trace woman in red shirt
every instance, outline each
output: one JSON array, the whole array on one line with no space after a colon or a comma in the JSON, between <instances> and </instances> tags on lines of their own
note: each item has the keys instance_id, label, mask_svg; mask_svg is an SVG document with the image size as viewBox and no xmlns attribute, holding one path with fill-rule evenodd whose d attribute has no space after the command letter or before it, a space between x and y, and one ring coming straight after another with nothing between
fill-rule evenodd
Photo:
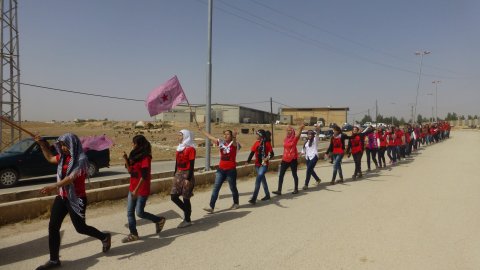
<instances>
[{"instance_id":1,"label":"woman in red shirt","mask_svg":"<svg viewBox=\"0 0 480 270\"><path fill-rule=\"evenodd\" d=\"M255 204L257 199L260 187L260 183L262 185L266 196L262 198L261 201L265 201L270 199L270 194L267 183L265 175L268 169L269 161L274 155L269 136L265 130L259 129L256 134L257 136L257 140L252 147L251 152L247 160L247 163L250 163L253 156L255 155L255 167L257 174L255 184L254 191L250 200L249 201L250 204Z\"/></svg>"},{"instance_id":2,"label":"woman in red shirt","mask_svg":"<svg viewBox=\"0 0 480 270\"><path fill-rule=\"evenodd\" d=\"M301 125L298 130L298 134L296 136L294 128L290 126L287 127L287 135L285 139L283 144L284 148L282 159L280 167L278 187L278 190L272 192L273 194L280 195L282 194L282 188L284 177L286 171L290 166L294 180L294 190L292 194L298 194L298 175L297 177L298 155L297 144L300 137L302 131L305 126Z\"/></svg>"},{"instance_id":3,"label":"woman in red shirt","mask_svg":"<svg viewBox=\"0 0 480 270\"><path fill-rule=\"evenodd\" d=\"M198 130L203 133L203 134L219 147L220 153L220 161L218 166L209 206L202 209L210 214L214 212L215 205L218 198L219 192L224 181L227 180L233 197L233 204L230 209L239 209L239 195L237 187L236 155L239 145L236 140L237 131L225 130L223 133L225 139L220 139L201 129Z\"/></svg>"},{"instance_id":4,"label":"woman in red shirt","mask_svg":"<svg viewBox=\"0 0 480 270\"><path fill-rule=\"evenodd\" d=\"M196 155L195 145L193 139L193 134L188 130L184 129L179 132L178 138L179 144L177 147L175 170L173 183L171 193L171 199L184 213L184 220L176 228L184 228L191 225L191 204L190 199L193 195L193 191L195 183L194 172L195 159ZM183 196L183 203L179 197Z\"/></svg>"},{"instance_id":5,"label":"woman in red shirt","mask_svg":"<svg viewBox=\"0 0 480 270\"><path fill-rule=\"evenodd\" d=\"M137 135L132 138L133 144L133 148L128 156L124 153L125 166L130 174L130 183L127 204L127 215L130 234L121 241L124 243L134 241L139 239L138 233L136 226L135 211L139 218L150 220L155 224L156 233L159 234L163 228L166 220L165 217L159 217L145 211L144 210L147 200L150 194L151 172L151 143L142 135Z\"/></svg>"},{"instance_id":6,"label":"woman in red shirt","mask_svg":"<svg viewBox=\"0 0 480 270\"><path fill-rule=\"evenodd\" d=\"M335 185L336 182L337 170L340 178L339 182L343 183L344 179L343 178L343 174L341 164L344 155L345 149L345 141L348 137L346 134L342 133L340 127L334 125L333 130L334 133L331 139L329 147L326 152L325 159L331 154L333 158L333 174L331 182L332 185Z\"/></svg>"},{"instance_id":7,"label":"woman in red shirt","mask_svg":"<svg viewBox=\"0 0 480 270\"><path fill-rule=\"evenodd\" d=\"M377 129L377 143L379 148L378 149L378 155L379 167L381 168L385 168L386 166L385 153L387 144L386 140L386 136L384 131L381 127Z\"/></svg>"},{"instance_id":8,"label":"woman in red shirt","mask_svg":"<svg viewBox=\"0 0 480 270\"><path fill-rule=\"evenodd\" d=\"M43 140L40 136L36 136L35 140L40 146L43 154L47 161L54 164L58 164L57 171L57 182L53 185L47 186L41 189L41 194L48 194L56 189L60 193L55 198L50 212L49 233L49 237L50 260L43 265L38 267L39 270L55 268L62 265L59 259L60 239L60 229L66 215L69 214L72 222L77 232L83 234L99 239L102 243L102 251L106 252L110 249L111 243L111 234L101 232L97 229L91 226L86 225L86 218L85 214L87 205L87 201L85 189L85 180L87 175L88 163L88 158L84 153L79 139L75 134L68 133L59 137L55 145L54 144L57 154L53 155L47 142Z\"/></svg>"}]
</instances>

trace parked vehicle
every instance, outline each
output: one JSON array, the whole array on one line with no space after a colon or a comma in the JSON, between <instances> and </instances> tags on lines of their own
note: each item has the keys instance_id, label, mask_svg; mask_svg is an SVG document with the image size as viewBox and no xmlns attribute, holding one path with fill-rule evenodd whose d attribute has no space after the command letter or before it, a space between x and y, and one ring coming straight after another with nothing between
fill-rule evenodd
<instances>
[{"instance_id":1,"label":"parked vehicle","mask_svg":"<svg viewBox=\"0 0 480 270\"><path fill-rule=\"evenodd\" d=\"M330 139L333 135L333 131L334 130L330 129L325 131L320 131L318 135L319 139L321 140L325 140ZM300 136L300 137L302 140L306 140L308 131L303 130Z\"/></svg>"},{"instance_id":2,"label":"parked vehicle","mask_svg":"<svg viewBox=\"0 0 480 270\"><path fill-rule=\"evenodd\" d=\"M2 188L15 186L21 179L33 177L52 175L56 174L57 165L49 163L44 157L39 145L31 138L27 138L15 144L0 154L0 186ZM109 148L101 151L89 150L85 152L89 161L88 176L93 177L98 173L100 168L109 167L110 157ZM52 153L56 155L56 151L53 145L56 141L58 137L49 136L51 137L43 137L50 145Z\"/></svg>"}]
</instances>

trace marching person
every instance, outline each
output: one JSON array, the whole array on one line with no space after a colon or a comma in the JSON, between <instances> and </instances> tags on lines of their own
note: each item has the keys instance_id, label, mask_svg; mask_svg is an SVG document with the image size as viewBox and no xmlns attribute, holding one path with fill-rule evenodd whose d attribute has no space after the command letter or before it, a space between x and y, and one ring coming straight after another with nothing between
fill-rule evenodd
<instances>
[{"instance_id":1,"label":"marching person","mask_svg":"<svg viewBox=\"0 0 480 270\"><path fill-rule=\"evenodd\" d=\"M298 128L298 133L296 136L294 128L290 126L287 127L287 135L285 139L283 144L284 150L280 167L278 187L277 191L273 191L272 193L278 195L282 195L282 189L284 177L285 173L288 168L291 168L292 175L294 179L294 190L291 194L298 194L298 178L297 173L298 159L298 155L297 144L300 137L302 131L305 126L303 124Z\"/></svg>"},{"instance_id":2,"label":"marching person","mask_svg":"<svg viewBox=\"0 0 480 270\"><path fill-rule=\"evenodd\" d=\"M370 132L366 137L366 141L365 148L367 159L367 171L371 171L371 159L372 159L376 169L378 168L378 164L376 156L377 156L379 146L378 143L378 136L377 138L378 133L374 132ZM373 127L369 125L369 129L373 131Z\"/></svg>"},{"instance_id":3,"label":"marching person","mask_svg":"<svg viewBox=\"0 0 480 270\"><path fill-rule=\"evenodd\" d=\"M340 178L339 183L343 183L344 179L343 178L343 174L341 164L345 151L345 141L349 137L341 131L340 127L334 125L333 130L334 134L330 140L330 144L325 155L325 159L327 159L329 155L332 155L334 160L333 165L333 173L331 182L331 185L336 185L337 170Z\"/></svg>"},{"instance_id":4,"label":"marching person","mask_svg":"<svg viewBox=\"0 0 480 270\"><path fill-rule=\"evenodd\" d=\"M250 200L249 199L249 203L254 205L257 199L260 187L260 183L262 185L266 196L262 198L261 201L265 201L270 199L270 194L267 183L266 179L265 174L268 170L269 161L274 155L273 149L271 145L270 139L266 131L262 129L258 129L256 133L257 139L251 149L251 152L247 160L247 164L251 162L252 157L255 155L255 167L257 174L255 184L254 191Z\"/></svg>"},{"instance_id":5,"label":"marching person","mask_svg":"<svg viewBox=\"0 0 480 270\"><path fill-rule=\"evenodd\" d=\"M176 160L174 176L171 193L171 200L184 212L184 219L176 228L183 228L191 226L191 215L192 209L190 199L193 195L193 191L195 183L194 172L196 153L193 137L193 133L188 130L184 129L179 132L178 137L179 144L176 150ZM178 197L183 196L183 201Z\"/></svg>"},{"instance_id":6,"label":"marching person","mask_svg":"<svg viewBox=\"0 0 480 270\"><path fill-rule=\"evenodd\" d=\"M233 197L233 203L230 209L239 209L239 194L237 188L237 186L236 153L237 155L238 145L236 139L237 131L226 130L223 132L224 138L222 139L217 138L203 130L199 128L199 131L203 133L208 138L219 147L220 155L220 161L218 167L210 201L209 206L203 209L210 214L214 212L215 205L218 198L219 192L224 181L227 180Z\"/></svg>"},{"instance_id":7,"label":"marching person","mask_svg":"<svg viewBox=\"0 0 480 270\"><path fill-rule=\"evenodd\" d=\"M360 130L358 126L355 126L352 131L352 135L349 137L349 141L347 149L348 157L353 154L353 157L355 165L355 170L353 175L352 176L353 181L354 179L355 181L357 177L362 179L363 175L361 169L361 160L363 155L365 136L364 138L363 133L360 133Z\"/></svg>"},{"instance_id":8,"label":"marching person","mask_svg":"<svg viewBox=\"0 0 480 270\"><path fill-rule=\"evenodd\" d=\"M58 195L55 198L50 212L49 231L48 237L49 241L50 260L43 265L39 266L37 270L57 268L61 266L61 262L59 258L60 242L61 242L60 229L64 219L67 214L69 215L73 225L78 233L87 235L96 238L102 242L102 251L107 252L111 246L111 234L101 232L97 229L86 224L86 215L87 199L85 189L85 180L87 176L88 165L88 161L87 157L83 151L81 143L78 137L71 133L66 133L58 138L54 146L57 154L53 155L47 142L43 140L40 136L36 136L35 140L39 145L46 160L50 163L57 164L57 182L41 189L41 194L49 194L53 191L58 191Z\"/></svg>"},{"instance_id":9,"label":"marching person","mask_svg":"<svg viewBox=\"0 0 480 270\"><path fill-rule=\"evenodd\" d=\"M311 177L313 176L317 184L320 184L321 180L316 173L314 169L318 161L318 141L320 130L320 125L316 126L315 132L314 130L307 130L307 139L302 149L302 152L305 156L307 168L306 173L305 183L302 190L307 190L309 183Z\"/></svg>"},{"instance_id":10,"label":"marching person","mask_svg":"<svg viewBox=\"0 0 480 270\"><path fill-rule=\"evenodd\" d=\"M130 180L129 191L127 201L127 211L128 225L130 233L121 241L124 243L135 241L139 239L138 230L137 232L135 213L140 218L149 220L155 224L155 231L158 235L163 229L166 219L165 217L159 217L144 210L147 201L150 194L151 176L151 162L152 158L151 151L151 143L142 135L135 135L132 139L133 148L128 156L125 152L123 156L125 162L125 166L130 174Z\"/></svg>"},{"instance_id":11,"label":"marching person","mask_svg":"<svg viewBox=\"0 0 480 270\"><path fill-rule=\"evenodd\" d=\"M385 168L386 166L385 153L387 144L386 140L386 136L384 131L381 127L377 129L377 145L379 146L378 151L378 157L379 167L381 168Z\"/></svg>"}]
</instances>

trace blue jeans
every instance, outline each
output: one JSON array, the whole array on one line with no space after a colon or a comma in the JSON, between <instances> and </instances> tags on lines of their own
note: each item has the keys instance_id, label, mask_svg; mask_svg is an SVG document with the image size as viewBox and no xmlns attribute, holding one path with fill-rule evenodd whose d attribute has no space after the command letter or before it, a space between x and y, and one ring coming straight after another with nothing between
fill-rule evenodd
<instances>
[{"instance_id":1,"label":"blue jeans","mask_svg":"<svg viewBox=\"0 0 480 270\"><path fill-rule=\"evenodd\" d=\"M136 220L134 215L136 211L138 217L143 219L147 219L155 223L159 222L162 219L152 214L144 211L144 210L148 196L137 196L135 199L131 192L128 193L127 212L128 223L129 229L131 234L138 235L136 227Z\"/></svg>"},{"instance_id":2,"label":"blue jeans","mask_svg":"<svg viewBox=\"0 0 480 270\"><path fill-rule=\"evenodd\" d=\"M217 168L215 181L211 197L210 204L210 208L214 209L216 201L218 197L220 189L224 181L227 180L229 184L230 190L231 190L234 204L239 204L239 195L236 184L237 173L236 169L226 170L218 169Z\"/></svg>"},{"instance_id":3,"label":"blue jeans","mask_svg":"<svg viewBox=\"0 0 480 270\"><path fill-rule=\"evenodd\" d=\"M314 170L318 160L318 157L314 155L313 159L309 160L307 157L306 162L307 167L306 171L306 175L305 186L308 186L311 176L313 176L316 181L320 181L320 179Z\"/></svg>"},{"instance_id":4,"label":"blue jeans","mask_svg":"<svg viewBox=\"0 0 480 270\"><path fill-rule=\"evenodd\" d=\"M257 199L260 187L260 184L262 184L266 197L270 197L268 186L265 175L268 169L268 166L255 166L255 167L257 174L256 180L255 183L254 191L251 199L254 201Z\"/></svg>"},{"instance_id":5,"label":"blue jeans","mask_svg":"<svg viewBox=\"0 0 480 270\"><path fill-rule=\"evenodd\" d=\"M333 154L333 161L334 159L333 166L333 172L332 181L336 180L337 170L341 179L343 179L343 174L341 164L344 154Z\"/></svg>"}]
</instances>

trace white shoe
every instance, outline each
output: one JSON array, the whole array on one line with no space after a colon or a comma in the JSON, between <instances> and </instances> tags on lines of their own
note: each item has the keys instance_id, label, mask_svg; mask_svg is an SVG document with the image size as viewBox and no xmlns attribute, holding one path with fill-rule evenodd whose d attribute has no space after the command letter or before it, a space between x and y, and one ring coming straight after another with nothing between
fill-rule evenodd
<instances>
[{"instance_id":1,"label":"white shoe","mask_svg":"<svg viewBox=\"0 0 480 270\"><path fill-rule=\"evenodd\" d=\"M239 208L239 205L234 203L230 208L230 210L235 210Z\"/></svg>"},{"instance_id":2,"label":"white shoe","mask_svg":"<svg viewBox=\"0 0 480 270\"><path fill-rule=\"evenodd\" d=\"M214 211L215 210L210 207L206 207L204 208L203 209L203 210L210 214L212 214Z\"/></svg>"},{"instance_id":3,"label":"white shoe","mask_svg":"<svg viewBox=\"0 0 480 270\"><path fill-rule=\"evenodd\" d=\"M185 228L190 226L193 224L190 222L188 222L184 220L176 227L179 228Z\"/></svg>"}]
</instances>

